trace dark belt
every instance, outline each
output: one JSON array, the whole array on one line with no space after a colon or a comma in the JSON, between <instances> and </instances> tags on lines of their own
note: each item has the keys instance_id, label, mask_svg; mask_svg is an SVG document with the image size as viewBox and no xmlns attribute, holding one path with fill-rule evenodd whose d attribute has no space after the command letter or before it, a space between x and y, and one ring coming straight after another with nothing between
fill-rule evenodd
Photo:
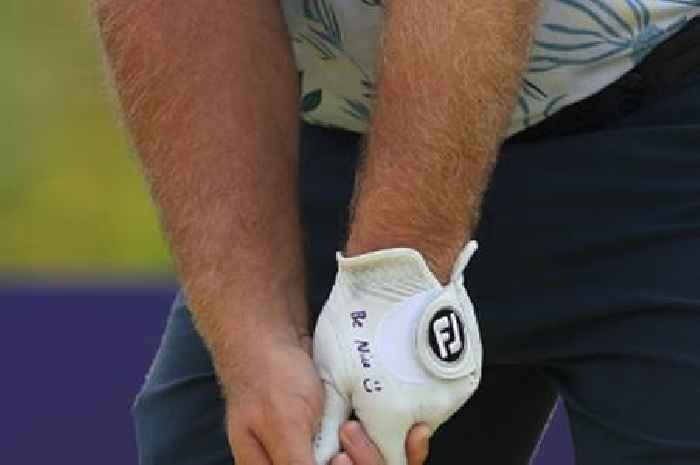
<instances>
[{"instance_id":1,"label":"dark belt","mask_svg":"<svg viewBox=\"0 0 700 465\"><path fill-rule=\"evenodd\" d=\"M629 114L649 99L654 99L675 91L692 72L700 71L700 16L690 20L683 28L654 49L635 67L616 81L592 96L564 108L551 117L511 137L509 141L524 141L548 137L567 135L585 131L593 131Z\"/></svg>"}]
</instances>

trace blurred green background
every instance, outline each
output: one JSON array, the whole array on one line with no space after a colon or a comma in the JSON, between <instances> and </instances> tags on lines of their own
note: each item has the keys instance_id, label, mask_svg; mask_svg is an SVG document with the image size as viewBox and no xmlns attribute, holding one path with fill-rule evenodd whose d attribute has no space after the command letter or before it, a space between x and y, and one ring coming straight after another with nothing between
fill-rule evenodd
<instances>
[{"instance_id":1,"label":"blurred green background","mask_svg":"<svg viewBox=\"0 0 700 465\"><path fill-rule=\"evenodd\" d=\"M104 74L96 29L92 21L88 1L4 0L0 20L0 115L2 165L0 171L0 276L22 279L111 278L123 279L162 278L171 276L171 264L138 165L119 122Z\"/></svg>"}]
</instances>

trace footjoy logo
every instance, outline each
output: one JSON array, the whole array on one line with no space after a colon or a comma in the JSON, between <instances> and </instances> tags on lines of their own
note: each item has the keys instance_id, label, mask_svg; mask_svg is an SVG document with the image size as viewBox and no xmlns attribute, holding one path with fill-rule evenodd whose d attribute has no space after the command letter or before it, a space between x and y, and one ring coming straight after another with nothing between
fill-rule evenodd
<instances>
[{"instance_id":1,"label":"footjoy logo","mask_svg":"<svg viewBox=\"0 0 700 465\"><path fill-rule=\"evenodd\" d=\"M453 362L459 360L464 348L464 331L463 324L457 312L451 307L444 307L435 313L430 323L429 330L429 342L432 349L436 356L441 360L445 362Z\"/></svg>"}]
</instances>

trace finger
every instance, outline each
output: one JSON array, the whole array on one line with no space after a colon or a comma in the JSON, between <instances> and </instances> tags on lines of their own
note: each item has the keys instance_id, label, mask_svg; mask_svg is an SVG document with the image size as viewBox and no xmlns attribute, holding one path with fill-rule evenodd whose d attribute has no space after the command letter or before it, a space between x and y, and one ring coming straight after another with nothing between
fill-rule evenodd
<instances>
[{"instance_id":1,"label":"finger","mask_svg":"<svg viewBox=\"0 0 700 465\"><path fill-rule=\"evenodd\" d=\"M261 441L263 446L268 453L274 465L315 465L314 451L312 445L312 440L313 434L311 422L307 423L299 420L296 415L289 413L286 416L278 417L275 424L267 424L265 432L260 435Z\"/></svg>"},{"instance_id":2,"label":"finger","mask_svg":"<svg viewBox=\"0 0 700 465\"><path fill-rule=\"evenodd\" d=\"M350 457L355 465L383 465L384 461L380 453L360 424L355 421L348 421L341 427L340 436L343 447ZM408 465L422 465L428 457L430 429L426 424L417 424L409 431L405 442Z\"/></svg>"},{"instance_id":3,"label":"finger","mask_svg":"<svg viewBox=\"0 0 700 465\"><path fill-rule=\"evenodd\" d=\"M340 430L340 438L345 451L355 465L384 465L384 461L378 449L372 442L358 421L348 421L343 424Z\"/></svg>"},{"instance_id":4,"label":"finger","mask_svg":"<svg viewBox=\"0 0 700 465\"><path fill-rule=\"evenodd\" d=\"M332 458L330 462L330 465L354 465L353 460L345 453L339 453Z\"/></svg>"},{"instance_id":5,"label":"finger","mask_svg":"<svg viewBox=\"0 0 700 465\"><path fill-rule=\"evenodd\" d=\"M382 421L381 424L375 424L363 422L365 429L376 445L380 453L384 460L384 465L407 465L407 459L405 450L406 438L409 428L409 426L402 427L401 425L389 420L390 421Z\"/></svg>"},{"instance_id":6,"label":"finger","mask_svg":"<svg viewBox=\"0 0 700 465\"><path fill-rule=\"evenodd\" d=\"M272 465L272 462L259 441L250 433L245 433L231 435L229 440L236 465Z\"/></svg>"},{"instance_id":7,"label":"finger","mask_svg":"<svg viewBox=\"0 0 700 465\"><path fill-rule=\"evenodd\" d=\"M408 465L423 465L428 456L429 446L430 428L425 424L421 423L416 425L410 430L406 440L406 450Z\"/></svg>"},{"instance_id":8,"label":"finger","mask_svg":"<svg viewBox=\"0 0 700 465\"><path fill-rule=\"evenodd\" d=\"M268 407L269 411L260 414L253 421L252 433L254 434L274 465L315 465L312 442L315 418L309 409L305 409L303 402L289 402L284 406L276 407ZM279 399L271 401L270 405L278 405Z\"/></svg>"},{"instance_id":9,"label":"finger","mask_svg":"<svg viewBox=\"0 0 700 465\"><path fill-rule=\"evenodd\" d=\"M341 424L349 417L350 411L350 406L343 396L330 383L324 382L325 394L325 398L324 409L319 430L314 441L314 451L317 465L325 465L340 451L339 432Z\"/></svg>"}]
</instances>

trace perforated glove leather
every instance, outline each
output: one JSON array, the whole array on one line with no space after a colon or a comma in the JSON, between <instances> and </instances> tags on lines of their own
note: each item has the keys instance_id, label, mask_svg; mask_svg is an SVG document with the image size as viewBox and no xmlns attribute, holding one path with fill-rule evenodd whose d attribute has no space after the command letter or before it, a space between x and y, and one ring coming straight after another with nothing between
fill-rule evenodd
<instances>
[{"instance_id":1,"label":"perforated glove leather","mask_svg":"<svg viewBox=\"0 0 700 465\"><path fill-rule=\"evenodd\" d=\"M450 283L443 287L430 270L419 252L412 249L389 249L350 258L337 254L338 271L333 289L319 317L314 336L314 360L325 387L325 403L321 426L314 443L317 465L326 465L339 450L339 428L353 410L383 455L386 465L406 465L404 449L406 434L415 423L424 422L433 431L463 405L476 389L481 376L482 350L478 327L472 304L463 285L463 271L478 245L473 240L464 249L454 266Z\"/></svg>"}]
</instances>

